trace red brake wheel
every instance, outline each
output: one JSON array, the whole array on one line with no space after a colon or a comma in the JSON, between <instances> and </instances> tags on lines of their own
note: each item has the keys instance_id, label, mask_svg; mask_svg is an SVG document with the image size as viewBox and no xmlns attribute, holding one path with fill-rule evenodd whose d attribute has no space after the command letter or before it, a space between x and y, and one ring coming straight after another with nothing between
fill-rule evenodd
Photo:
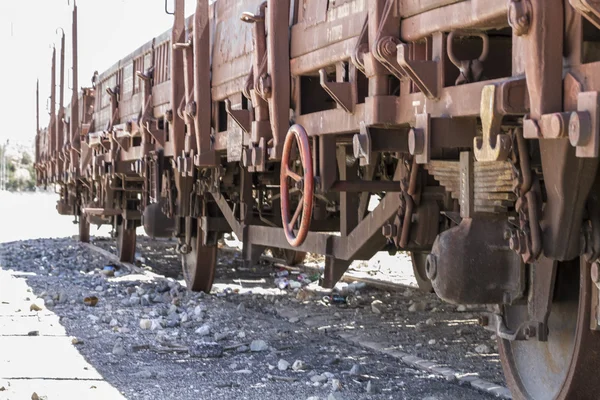
<instances>
[{"instance_id":1,"label":"red brake wheel","mask_svg":"<svg viewBox=\"0 0 600 400\"><path fill-rule=\"evenodd\" d=\"M314 187L314 179L312 165L312 158L307 134L303 127L296 124L291 127L287 133L283 148L280 178L281 203L281 210L283 226L288 243L294 247L300 246L305 240L309 231L312 214ZM290 218L290 194L300 192L298 204L292 216ZM297 143L299 157L292 157L293 143ZM294 229L299 220L298 227L296 233ZM289 189L292 185L293 192ZM290 165L292 161L294 165Z\"/></svg>"}]
</instances>

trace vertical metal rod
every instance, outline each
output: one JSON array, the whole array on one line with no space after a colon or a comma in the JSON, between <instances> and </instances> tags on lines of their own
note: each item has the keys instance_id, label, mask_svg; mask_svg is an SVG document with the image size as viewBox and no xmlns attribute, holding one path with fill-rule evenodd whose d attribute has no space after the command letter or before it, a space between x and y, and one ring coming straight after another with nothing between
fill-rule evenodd
<instances>
[{"instance_id":1,"label":"vertical metal rod","mask_svg":"<svg viewBox=\"0 0 600 400\"><path fill-rule=\"evenodd\" d=\"M39 133L40 128L39 113L39 79L37 79L36 84L36 133Z\"/></svg>"},{"instance_id":2,"label":"vertical metal rod","mask_svg":"<svg viewBox=\"0 0 600 400\"><path fill-rule=\"evenodd\" d=\"M55 135L56 133L56 125L55 121L56 117L56 50L57 49L53 48L52 58L51 77L50 112L49 135L48 152L51 157L53 156L55 147L56 139Z\"/></svg>"},{"instance_id":3,"label":"vertical metal rod","mask_svg":"<svg viewBox=\"0 0 600 400\"><path fill-rule=\"evenodd\" d=\"M210 152L211 142L210 136L211 130L211 122L212 104L210 74L210 40L209 7L208 0L197 0L196 10L194 18L193 27L194 79L194 96L196 104L196 114L194 118L197 150L199 154Z\"/></svg>"},{"instance_id":4,"label":"vertical metal rod","mask_svg":"<svg viewBox=\"0 0 600 400\"><path fill-rule=\"evenodd\" d=\"M78 12L76 4L74 2L72 29L72 67L73 71L72 94L71 104L70 141L74 149L80 150L81 146L81 142L79 130L79 97L78 74Z\"/></svg>"},{"instance_id":5,"label":"vertical metal rod","mask_svg":"<svg viewBox=\"0 0 600 400\"><path fill-rule=\"evenodd\" d=\"M175 48L176 44L185 42L185 5L184 0L175 0L175 9L174 22L172 31L170 52L171 56L171 66L170 70L171 80L171 100L172 120L170 123L170 138L173 144L173 149L175 157L180 157L184 151L185 133L185 124L179 115L177 111L181 102L185 95L185 90L183 76L183 53Z\"/></svg>"},{"instance_id":6,"label":"vertical metal rod","mask_svg":"<svg viewBox=\"0 0 600 400\"><path fill-rule=\"evenodd\" d=\"M39 144L40 138L40 123L39 112L40 114L39 105L39 79L37 79L36 84L36 125L35 148L35 163L41 162L40 161L40 147L39 149L40 142Z\"/></svg>"},{"instance_id":7,"label":"vertical metal rod","mask_svg":"<svg viewBox=\"0 0 600 400\"><path fill-rule=\"evenodd\" d=\"M55 144L57 153L61 153L64 143L64 124L63 120L64 114L64 85L65 63L65 35L63 31L61 39L60 67L59 86L59 106L57 118L56 123L56 130L57 128L56 137L57 139Z\"/></svg>"},{"instance_id":8,"label":"vertical metal rod","mask_svg":"<svg viewBox=\"0 0 600 400\"><path fill-rule=\"evenodd\" d=\"M269 33L267 37L268 45L268 70L271 77L271 93L269 101L269 107L273 140L273 148L270 158L274 160L281 159L284 141L289 128L290 89L290 65L289 28L290 0L268 0L268 16L267 20Z\"/></svg>"}]
</instances>

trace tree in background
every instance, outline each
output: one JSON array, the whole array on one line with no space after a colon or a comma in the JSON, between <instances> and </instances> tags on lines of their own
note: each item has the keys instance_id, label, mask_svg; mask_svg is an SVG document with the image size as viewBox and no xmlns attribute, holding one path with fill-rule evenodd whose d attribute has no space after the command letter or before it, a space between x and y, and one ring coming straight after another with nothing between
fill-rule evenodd
<instances>
[{"instance_id":1,"label":"tree in background","mask_svg":"<svg viewBox=\"0 0 600 400\"><path fill-rule=\"evenodd\" d=\"M3 162L6 162L6 176L0 179L6 179L5 186L7 191L35 191L35 176L33 164L33 159L30 151L22 146L15 148L4 143L0 148L0 167Z\"/></svg>"}]
</instances>

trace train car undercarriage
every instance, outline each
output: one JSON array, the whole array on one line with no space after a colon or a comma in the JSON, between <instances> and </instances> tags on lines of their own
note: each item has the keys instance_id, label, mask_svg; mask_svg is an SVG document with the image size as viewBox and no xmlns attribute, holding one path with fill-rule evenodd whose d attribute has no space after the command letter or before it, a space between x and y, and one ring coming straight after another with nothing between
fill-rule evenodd
<instances>
[{"instance_id":1,"label":"train car undercarriage","mask_svg":"<svg viewBox=\"0 0 600 400\"><path fill-rule=\"evenodd\" d=\"M244 260L253 263L269 247L296 261L305 251L326 255L323 285L332 288L354 259L368 259L381 249L410 251L419 286L454 304L489 304L489 313L481 318L482 325L496 334L507 381L516 399L597 399L600 383L593 375L600 360L600 269L600 182L598 172L600 133L600 6L590 0L220 0L210 6L208 0L198 0L195 16L185 20L184 0L175 0L174 26L94 78L92 87L77 90L77 7L73 15L73 92L70 106L64 107L64 36L62 45L58 109L56 105L56 53L52 59L51 123L36 133L37 184L60 187L59 213L76 216L82 241L89 240L89 224L113 224L121 260L131 262L135 252L135 229L142 225L151 237L176 237L189 290L210 291L214 276L218 238L232 231L243 241Z\"/></svg>"}]
</instances>

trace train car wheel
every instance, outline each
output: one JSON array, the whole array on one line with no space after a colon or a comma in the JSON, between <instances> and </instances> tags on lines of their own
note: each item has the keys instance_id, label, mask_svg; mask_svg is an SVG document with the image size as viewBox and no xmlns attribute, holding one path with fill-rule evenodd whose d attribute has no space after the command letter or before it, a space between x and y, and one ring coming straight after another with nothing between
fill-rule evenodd
<instances>
[{"instance_id":1,"label":"train car wheel","mask_svg":"<svg viewBox=\"0 0 600 400\"><path fill-rule=\"evenodd\" d=\"M297 251L286 249L280 249L272 249L273 255L276 258L283 259L288 265L292 266L300 264L304 261L307 253L305 252Z\"/></svg>"},{"instance_id":2,"label":"train car wheel","mask_svg":"<svg viewBox=\"0 0 600 400\"><path fill-rule=\"evenodd\" d=\"M426 262L428 253L418 252L411 252L410 255L413 268L414 275L420 290L427 293L430 293L434 292L432 284L430 280L426 274Z\"/></svg>"},{"instance_id":3,"label":"train car wheel","mask_svg":"<svg viewBox=\"0 0 600 400\"><path fill-rule=\"evenodd\" d=\"M200 291L209 293L213 283L216 270L217 258L217 246L204 246L202 242L202 236L198 236L192 238L190 251L186 254L182 254L182 265L184 277L188 290L199 292Z\"/></svg>"},{"instance_id":4,"label":"train car wheel","mask_svg":"<svg viewBox=\"0 0 600 400\"><path fill-rule=\"evenodd\" d=\"M117 226L117 249L120 261L125 262L129 262L131 263L135 261L136 237L136 228L127 228L127 224L125 220L120 217Z\"/></svg>"},{"instance_id":5,"label":"train car wheel","mask_svg":"<svg viewBox=\"0 0 600 400\"><path fill-rule=\"evenodd\" d=\"M600 391L600 380L596 377L600 361L600 333L590 329L590 312L592 312L592 284L590 276L590 264L583 261L576 260L568 262L559 263L551 311L548 321L549 333L547 342L541 342L534 339L519 341L511 341L499 339L499 351L507 382L515 399L529 399L538 400L597 399ZM511 319L515 320L527 312L527 306L508 306L505 311L509 328Z\"/></svg>"},{"instance_id":6,"label":"train car wheel","mask_svg":"<svg viewBox=\"0 0 600 400\"><path fill-rule=\"evenodd\" d=\"M88 220L87 221L87 216L83 213L81 213L79 217L79 241L83 243L89 243L90 239L90 224Z\"/></svg>"}]
</instances>

